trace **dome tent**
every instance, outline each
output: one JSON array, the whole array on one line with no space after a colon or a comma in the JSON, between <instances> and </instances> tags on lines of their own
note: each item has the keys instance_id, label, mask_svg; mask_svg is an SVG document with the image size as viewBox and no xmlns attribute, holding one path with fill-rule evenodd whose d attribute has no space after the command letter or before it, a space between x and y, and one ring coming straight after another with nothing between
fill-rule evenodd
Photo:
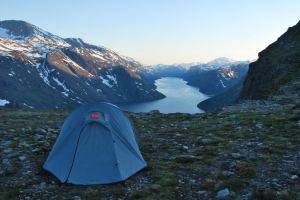
<instances>
[{"instance_id":1,"label":"dome tent","mask_svg":"<svg viewBox=\"0 0 300 200\"><path fill-rule=\"evenodd\" d=\"M66 182L74 184L86 185L93 184L104 184L118 182L126 179L147 165L140 152L135 136L134 130L129 120L118 107L108 103L101 102L83 105L71 113L65 121L59 136L50 153L43 167L48 171L55 175L61 182Z\"/></svg>"}]
</instances>

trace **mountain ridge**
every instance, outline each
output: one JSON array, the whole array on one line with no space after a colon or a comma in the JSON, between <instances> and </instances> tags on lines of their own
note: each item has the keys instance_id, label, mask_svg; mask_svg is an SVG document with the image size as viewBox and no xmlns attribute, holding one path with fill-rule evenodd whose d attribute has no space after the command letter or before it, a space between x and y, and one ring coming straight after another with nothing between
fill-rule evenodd
<instances>
[{"instance_id":1,"label":"mountain ridge","mask_svg":"<svg viewBox=\"0 0 300 200\"><path fill-rule=\"evenodd\" d=\"M249 72L247 77L245 81L243 89L241 93L241 99L262 99L267 98L271 96L283 85L295 80L299 76L300 72L300 20L295 26L291 27L273 43L268 46L267 48L260 52L258 60L250 64L249 68Z\"/></svg>"}]
</instances>

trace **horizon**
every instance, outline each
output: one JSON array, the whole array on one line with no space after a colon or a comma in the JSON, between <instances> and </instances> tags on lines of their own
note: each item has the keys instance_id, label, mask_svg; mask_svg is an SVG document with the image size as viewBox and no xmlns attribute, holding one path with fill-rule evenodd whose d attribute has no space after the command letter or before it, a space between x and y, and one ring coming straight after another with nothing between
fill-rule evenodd
<instances>
[{"instance_id":1,"label":"horizon","mask_svg":"<svg viewBox=\"0 0 300 200\"><path fill-rule=\"evenodd\" d=\"M282 2L275 2L268 0L262 2L257 0L240 2L236 0L232 0L225 2L191 0L188 4L178 0L152 1L142 2L135 0L130 0L125 2L111 1L91 1L87 4L82 4L78 1L68 1L60 2L56 0L39 4L32 0L22 3L12 0L3 2L0 9L2 15L0 20L22 20L32 24L63 38L71 37L80 38L89 43L104 46L122 55L130 57L146 65L166 64L165 65L200 62L205 63L216 58L225 57L238 61L253 60L257 59L257 54L279 38L289 28L299 21L300 2L293 0Z\"/></svg>"}]
</instances>

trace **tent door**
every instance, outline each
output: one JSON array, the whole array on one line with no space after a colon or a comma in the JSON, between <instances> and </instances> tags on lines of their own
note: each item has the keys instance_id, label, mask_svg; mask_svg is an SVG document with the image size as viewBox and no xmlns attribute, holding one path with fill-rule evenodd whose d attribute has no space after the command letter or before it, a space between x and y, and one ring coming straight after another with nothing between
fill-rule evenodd
<instances>
[{"instance_id":1,"label":"tent door","mask_svg":"<svg viewBox=\"0 0 300 200\"><path fill-rule=\"evenodd\" d=\"M118 165L115 153L114 143L111 132L105 127L98 123L88 123L82 130L79 137L73 161L67 181L73 183L83 184L102 183L108 183L113 181L119 179L120 173L119 175Z\"/></svg>"}]
</instances>

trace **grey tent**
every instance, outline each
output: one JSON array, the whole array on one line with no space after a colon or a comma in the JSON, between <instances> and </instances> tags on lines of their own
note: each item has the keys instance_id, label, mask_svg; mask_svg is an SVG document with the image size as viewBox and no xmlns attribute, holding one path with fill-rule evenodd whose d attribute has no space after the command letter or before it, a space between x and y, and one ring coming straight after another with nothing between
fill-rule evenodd
<instances>
[{"instance_id":1,"label":"grey tent","mask_svg":"<svg viewBox=\"0 0 300 200\"><path fill-rule=\"evenodd\" d=\"M95 184L104 184L118 182L126 179L147 165L140 152L135 136L134 130L129 120L118 107L110 103L101 103L95 103L84 105L73 111L65 121L59 136L50 153L44 165L44 169L48 170L58 178L62 182L84 185Z\"/></svg>"}]
</instances>

